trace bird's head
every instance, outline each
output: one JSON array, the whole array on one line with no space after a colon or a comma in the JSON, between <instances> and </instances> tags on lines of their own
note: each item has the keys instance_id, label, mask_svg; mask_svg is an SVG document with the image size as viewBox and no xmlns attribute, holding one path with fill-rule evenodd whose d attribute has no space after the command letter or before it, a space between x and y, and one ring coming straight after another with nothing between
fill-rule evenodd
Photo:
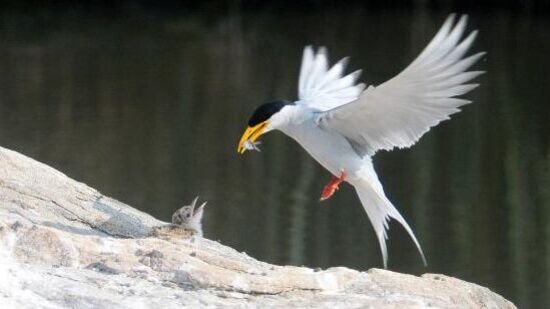
<instances>
[{"instance_id":1,"label":"bird's head","mask_svg":"<svg viewBox=\"0 0 550 309\"><path fill-rule=\"evenodd\" d=\"M285 114L285 107L292 105L294 103L284 100L279 100L262 104L254 111L248 121L248 125L239 142L237 151L242 154L246 151L245 142L248 141L253 143L263 134L275 129L280 129L285 124L288 119L288 115Z\"/></svg>"},{"instance_id":2,"label":"bird's head","mask_svg":"<svg viewBox=\"0 0 550 309\"><path fill-rule=\"evenodd\" d=\"M203 203L199 206L197 206L198 197L196 197L191 204L184 206L174 213L172 217L172 223L178 225L182 226L186 228L191 228L195 229L200 228L204 209L206 202Z\"/></svg>"}]
</instances>

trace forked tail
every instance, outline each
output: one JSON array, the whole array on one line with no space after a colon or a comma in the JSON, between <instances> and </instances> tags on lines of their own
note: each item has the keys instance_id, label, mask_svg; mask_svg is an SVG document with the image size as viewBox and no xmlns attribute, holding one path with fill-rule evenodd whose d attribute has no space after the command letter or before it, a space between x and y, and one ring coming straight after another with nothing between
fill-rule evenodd
<instances>
[{"instance_id":1,"label":"forked tail","mask_svg":"<svg viewBox=\"0 0 550 309\"><path fill-rule=\"evenodd\" d=\"M370 220L377 235L383 258L384 268L387 268L387 262L388 256L386 243L387 237L388 223L391 217L398 221L410 235L418 250L425 266L428 265L421 247L412 230L408 224L398 211L386 197L370 160L366 160L365 165L362 171L362 180L353 184L364 208Z\"/></svg>"}]
</instances>

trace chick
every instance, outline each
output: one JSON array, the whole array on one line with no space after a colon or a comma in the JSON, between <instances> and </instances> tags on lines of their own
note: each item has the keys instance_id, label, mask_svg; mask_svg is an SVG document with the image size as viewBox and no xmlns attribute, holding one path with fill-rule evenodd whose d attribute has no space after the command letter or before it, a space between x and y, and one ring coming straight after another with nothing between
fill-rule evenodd
<instances>
[{"instance_id":1,"label":"chick","mask_svg":"<svg viewBox=\"0 0 550 309\"><path fill-rule=\"evenodd\" d=\"M202 203L199 207L196 206L198 200L197 196L190 205L186 205L177 210L172 216L172 224L155 227L152 232L153 236L160 237L170 237L177 236L187 238L194 236L202 237L203 234L202 229L202 224L201 222L205 206L207 202Z\"/></svg>"},{"instance_id":2,"label":"chick","mask_svg":"<svg viewBox=\"0 0 550 309\"><path fill-rule=\"evenodd\" d=\"M202 203L199 207L195 207L199 197L197 196L190 205L183 206L175 212L172 216L172 224L177 225L181 227L189 230L193 230L200 236L202 236L202 224L201 222L205 205L208 203L206 202Z\"/></svg>"}]
</instances>

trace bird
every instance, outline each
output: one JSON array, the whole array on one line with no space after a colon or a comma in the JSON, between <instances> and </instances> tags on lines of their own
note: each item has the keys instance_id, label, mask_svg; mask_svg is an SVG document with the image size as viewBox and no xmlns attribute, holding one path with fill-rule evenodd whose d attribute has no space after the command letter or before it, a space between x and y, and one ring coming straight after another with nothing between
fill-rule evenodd
<instances>
[{"instance_id":1,"label":"bird","mask_svg":"<svg viewBox=\"0 0 550 309\"><path fill-rule=\"evenodd\" d=\"M245 144L255 142L260 136L275 130L282 132L296 141L319 163L331 173L331 179L322 191L320 200L327 200L338 188L341 182L345 182L353 186L377 236L382 256L384 268L387 268L388 255L386 241L388 237L389 222L392 218L400 223L412 239L425 266L427 262L421 246L412 229L386 195L374 168L372 158L377 152L411 147L433 127L460 111L460 107L472 102L460 97L480 85L470 82L485 71L468 71L486 52L465 56L478 35L477 29L465 34L468 17L450 14L433 38L414 60L401 72L382 84L367 86L358 82L361 70L343 74L349 58L344 58L333 65L329 65L327 49L322 46L316 50L311 46L304 47L298 82L298 99L294 101L278 100L265 103L257 107L249 118L247 126L238 144L237 151L241 154L250 149Z\"/></svg>"},{"instance_id":2,"label":"bird","mask_svg":"<svg viewBox=\"0 0 550 309\"><path fill-rule=\"evenodd\" d=\"M193 236L203 237L202 223L202 219L204 211L204 207L206 206L207 202L202 203L201 205L197 207L198 196L197 195L190 205L184 205L173 213L171 223L172 224L159 226L153 228L152 235L158 237L180 236L186 238Z\"/></svg>"},{"instance_id":3,"label":"bird","mask_svg":"<svg viewBox=\"0 0 550 309\"><path fill-rule=\"evenodd\" d=\"M207 202L202 203L201 205L197 207L197 202L200 197L196 196L190 205L186 205L177 210L172 216L172 224L191 230L196 231L198 235L202 236L202 220L204 209L207 203Z\"/></svg>"}]
</instances>

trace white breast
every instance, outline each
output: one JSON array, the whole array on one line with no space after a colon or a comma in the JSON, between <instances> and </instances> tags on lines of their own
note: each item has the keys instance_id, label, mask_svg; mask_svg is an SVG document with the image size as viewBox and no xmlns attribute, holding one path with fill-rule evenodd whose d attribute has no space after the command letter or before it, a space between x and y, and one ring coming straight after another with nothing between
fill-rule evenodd
<instances>
[{"instance_id":1,"label":"white breast","mask_svg":"<svg viewBox=\"0 0 550 309\"><path fill-rule=\"evenodd\" d=\"M295 140L317 161L334 175L339 176L341 171L346 172L348 179L353 178L355 173L361 168L362 163L362 159L352 148L348 141L342 136L337 133L321 129L317 125L311 116L310 118L297 123L290 123L280 130Z\"/></svg>"}]
</instances>

